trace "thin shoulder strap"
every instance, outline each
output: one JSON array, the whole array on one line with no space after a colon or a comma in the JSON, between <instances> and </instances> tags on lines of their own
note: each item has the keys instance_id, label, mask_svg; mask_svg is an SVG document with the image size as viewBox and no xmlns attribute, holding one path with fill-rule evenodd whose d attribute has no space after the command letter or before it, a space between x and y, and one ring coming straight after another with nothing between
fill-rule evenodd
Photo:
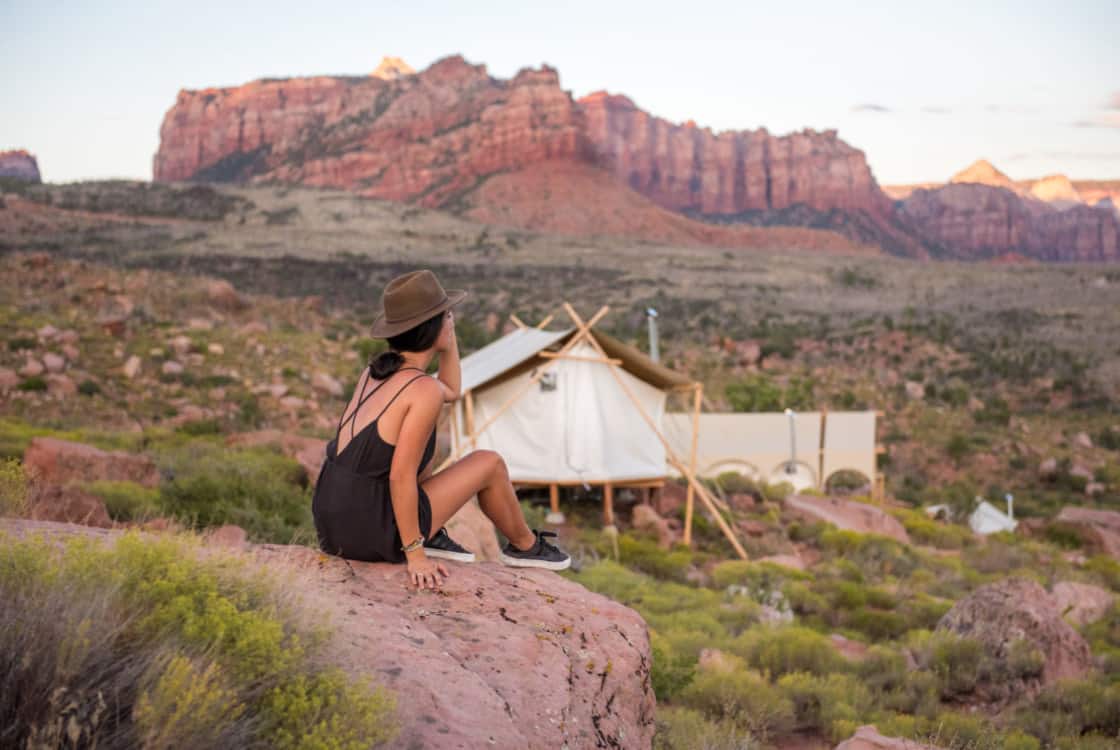
<instances>
[{"instance_id":1,"label":"thin shoulder strap","mask_svg":"<svg viewBox=\"0 0 1120 750\"><path fill-rule=\"evenodd\" d=\"M381 411L375 419L379 419L400 394L402 392L413 382L421 378L426 376L426 372L411 379L397 391Z\"/></svg>"},{"instance_id":2,"label":"thin shoulder strap","mask_svg":"<svg viewBox=\"0 0 1120 750\"><path fill-rule=\"evenodd\" d=\"M348 418L343 414L336 429L336 436L340 435L341 428L346 421L353 420L363 404L381 387L390 381L388 377L367 394L364 393L366 385L368 385L370 372L368 366L364 372L366 379L362 386L361 393L358 403ZM408 369L418 370L422 372L426 372L419 368L408 366L410 367L401 367L397 371ZM354 433L353 426L354 422L351 422L351 438Z\"/></svg>"}]
</instances>

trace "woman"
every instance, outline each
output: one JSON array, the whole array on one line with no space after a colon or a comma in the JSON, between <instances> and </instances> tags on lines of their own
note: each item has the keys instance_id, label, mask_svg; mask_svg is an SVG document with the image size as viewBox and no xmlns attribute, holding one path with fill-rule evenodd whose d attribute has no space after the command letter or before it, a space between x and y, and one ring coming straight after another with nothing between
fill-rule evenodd
<instances>
[{"instance_id":1,"label":"woman","mask_svg":"<svg viewBox=\"0 0 1120 750\"><path fill-rule=\"evenodd\" d=\"M528 528L502 457L494 451L477 449L437 474L426 473L434 453L436 424L443 403L459 398L460 364L452 308L467 295L463 290L444 290L431 270L418 270L392 279L382 295L383 310L370 329L371 336L387 339L391 348L370 360L326 450L326 459L316 484L312 506L320 547L326 552L358 560L406 562L410 580L420 588L440 588L449 570L434 557L473 562L475 556L449 538L444 525L476 493L481 508L508 540L499 557L505 565L559 569L570 567L570 557L545 539L557 533ZM428 376L425 369L439 354L439 376Z\"/></svg>"}]
</instances>

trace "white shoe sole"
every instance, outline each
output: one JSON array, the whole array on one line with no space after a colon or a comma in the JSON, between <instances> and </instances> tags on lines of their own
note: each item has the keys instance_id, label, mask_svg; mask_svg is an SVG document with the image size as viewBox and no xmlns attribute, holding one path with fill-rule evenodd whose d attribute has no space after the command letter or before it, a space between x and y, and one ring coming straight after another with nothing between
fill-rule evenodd
<instances>
[{"instance_id":1,"label":"white shoe sole","mask_svg":"<svg viewBox=\"0 0 1120 750\"><path fill-rule=\"evenodd\" d=\"M512 557L500 552L499 558L502 563L508 566L517 567L534 567L552 570L561 570L569 568L571 564L570 557L563 561L552 561L529 559Z\"/></svg>"},{"instance_id":2,"label":"white shoe sole","mask_svg":"<svg viewBox=\"0 0 1120 750\"><path fill-rule=\"evenodd\" d=\"M462 553L437 549L424 548L426 556L431 557L448 559L463 562L476 562L476 555L470 552Z\"/></svg>"}]
</instances>

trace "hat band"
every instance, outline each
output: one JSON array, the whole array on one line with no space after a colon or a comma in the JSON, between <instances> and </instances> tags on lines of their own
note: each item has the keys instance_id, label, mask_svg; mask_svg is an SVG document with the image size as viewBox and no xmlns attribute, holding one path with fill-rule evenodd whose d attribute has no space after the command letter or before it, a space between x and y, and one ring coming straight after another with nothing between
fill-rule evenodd
<instances>
[{"instance_id":1,"label":"hat band","mask_svg":"<svg viewBox=\"0 0 1120 750\"><path fill-rule=\"evenodd\" d=\"M448 297L445 293L442 299L426 308L423 310L400 317L389 317L387 310L386 312L386 321L392 323L406 321L424 314L443 304L448 301Z\"/></svg>"}]
</instances>

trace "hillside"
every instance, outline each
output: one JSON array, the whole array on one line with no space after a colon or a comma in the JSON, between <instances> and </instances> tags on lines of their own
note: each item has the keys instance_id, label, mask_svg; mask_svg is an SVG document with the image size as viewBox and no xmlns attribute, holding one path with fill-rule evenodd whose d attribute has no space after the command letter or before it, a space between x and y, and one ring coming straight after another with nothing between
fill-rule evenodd
<instances>
[{"instance_id":1,"label":"hillside","mask_svg":"<svg viewBox=\"0 0 1120 750\"><path fill-rule=\"evenodd\" d=\"M477 189L494 176L543 172L528 179L530 185L546 181L560 196L578 196L589 169L603 170L615 179L610 226L637 229L631 239L680 239L719 246L729 243L728 234L691 226L670 232L656 206L715 224L748 224L760 228L735 240L750 247L774 247L789 238L766 228L784 226L839 232L856 246L874 245L898 257L984 259L1011 253L1043 260L1115 260L1120 258L1120 219L1109 210L1082 207L1028 226L1023 236L992 241L982 225L988 219L937 195L934 216L923 205L897 208L874 179L863 152L839 139L835 130L798 132L775 137L765 129L714 132L691 121L678 125L644 112L626 96L599 91L577 101L560 86L559 72L549 66L522 69L509 81L490 76L486 68L451 55L414 74L391 62L392 75L265 79L236 87L181 91L164 118L152 170L156 181L268 182L348 189L362 195L430 207L458 209L469 194L481 215L501 215L525 228L546 226L565 234L595 235L600 229L583 221L602 217L560 200L540 204L523 217L500 200L490 207L478 203L507 192ZM947 243L943 222L965 226ZM1037 202L1044 210L1058 212L1059 203ZM623 194L632 191L648 198L651 204ZM572 169L556 171L555 163L570 163Z\"/></svg>"}]
</instances>

